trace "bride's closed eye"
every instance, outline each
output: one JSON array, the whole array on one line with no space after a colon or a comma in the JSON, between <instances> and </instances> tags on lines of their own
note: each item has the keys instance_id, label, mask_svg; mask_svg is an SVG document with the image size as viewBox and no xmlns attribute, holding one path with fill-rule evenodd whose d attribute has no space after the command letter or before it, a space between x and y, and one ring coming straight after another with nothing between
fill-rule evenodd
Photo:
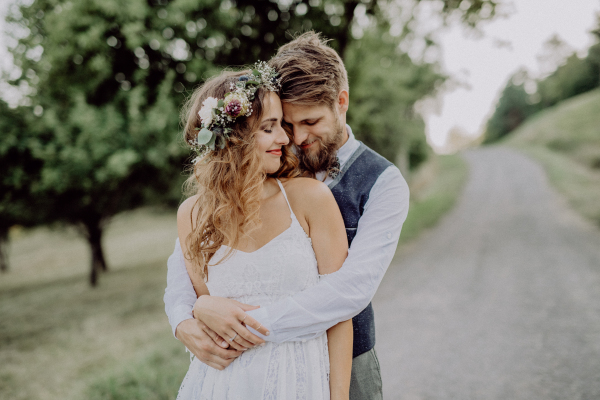
<instances>
[{"instance_id":1,"label":"bride's closed eye","mask_svg":"<svg viewBox=\"0 0 600 400\"><path fill-rule=\"evenodd\" d=\"M268 133L272 133L273 128L278 124L279 124L279 126L283 127L283 124L280 122L272 121L274 122L270 124L263 128L261 129L265 132Z\"/></svg>"}]
</instances>

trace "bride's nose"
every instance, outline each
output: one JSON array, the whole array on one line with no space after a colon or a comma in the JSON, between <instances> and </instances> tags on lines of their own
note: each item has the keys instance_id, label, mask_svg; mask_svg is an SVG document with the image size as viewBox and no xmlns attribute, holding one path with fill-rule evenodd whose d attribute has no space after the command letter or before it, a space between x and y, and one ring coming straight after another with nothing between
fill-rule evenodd
<instances>
[{"instance_id":1,"label":"bride's nose","mask_svg":"<svg viewBox=\"0 0 600 400\"><path fill-rule=\"evenodd\" d=\"M287 145L289 142L289 138L284 129L280 126L276 129L276 143L282 145Z\"/></svg>"}]
</instances>

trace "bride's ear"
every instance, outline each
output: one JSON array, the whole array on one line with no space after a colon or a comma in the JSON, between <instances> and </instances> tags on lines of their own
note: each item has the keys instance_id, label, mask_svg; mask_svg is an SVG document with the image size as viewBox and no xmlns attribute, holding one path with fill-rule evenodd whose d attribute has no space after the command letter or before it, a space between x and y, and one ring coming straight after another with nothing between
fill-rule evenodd
<instances>
[{"instance_id":1,"label":"bride's ear","mask_svg":"<svg viewBox=\"0 0 600 400\"><path fill-rule=\"evenodd\" d=\"M338 99L337 104L339 114L347 112L349 105L349 92L346 90L341 90L338 95Z\"/></svg>"}]
</instances>

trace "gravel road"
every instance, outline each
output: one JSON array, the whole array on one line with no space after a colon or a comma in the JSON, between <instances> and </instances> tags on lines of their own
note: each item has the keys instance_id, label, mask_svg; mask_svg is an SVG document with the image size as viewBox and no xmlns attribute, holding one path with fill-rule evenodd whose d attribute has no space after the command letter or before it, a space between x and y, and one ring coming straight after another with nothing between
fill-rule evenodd
<instances>
[{"instance_id":1,"label":"gravel road","mask_svg":"<svg viewBox=\"0 0 600 400\"><path fill-rule=\"evenodd\" d=\"M385 400L482 399L555 399L559 400L600 399L600 232L570 210L563 199L551 189L543 171L537 164L514 150L496 147L473 150L464 155L470 167L470 178L456 207L436 227L414 243L401 249L388 271L373 302L376 316L377 350L381 366Z\"/></svg>"}]
</instances>

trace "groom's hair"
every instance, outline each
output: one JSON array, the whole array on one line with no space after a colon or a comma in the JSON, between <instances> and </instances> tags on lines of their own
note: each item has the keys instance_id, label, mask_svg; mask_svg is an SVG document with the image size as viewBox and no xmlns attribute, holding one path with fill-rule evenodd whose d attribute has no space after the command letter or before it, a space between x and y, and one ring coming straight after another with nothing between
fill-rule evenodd
<instances>
[{"instance_id":1,"label":"groom's hair","mask_svg":"<svg viewBox=\"0 0 600 400\"><path fill-rule=\"evenodd\" d=\"M323 39L320 34L313 31L309 31L300 35L290 42L280 47L275 57L270 60L269 64L278 72L281 83L280 97L282 101L299 105L325 105L332 107L337 103L339 92L343 90L349 91L347 73L343 61L336 51L327 45L328 40Z\"/></svg>"}]
</instances>

